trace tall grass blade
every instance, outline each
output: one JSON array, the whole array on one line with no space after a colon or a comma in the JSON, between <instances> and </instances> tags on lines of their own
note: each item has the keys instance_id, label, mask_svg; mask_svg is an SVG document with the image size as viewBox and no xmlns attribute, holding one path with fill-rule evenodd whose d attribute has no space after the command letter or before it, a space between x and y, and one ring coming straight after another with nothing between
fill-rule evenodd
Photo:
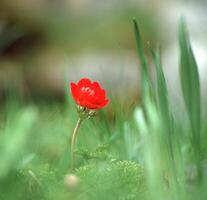
<instances>
[{"instance_id":1,"label":"tall grass blade","mask_svg":"<svg viewBox=\"0 0 207 200\"><path fill-rule=\"evenodd\" d=\"M164 130L163 131L164 135L162 136L165 137L167 141L166 141L168 145L169 153L171 157L172 158L173 158L172 135L172 115L170 112L169 106L168 95L167 86L162 67L160 57L160 53L159 51L153 52L155 51L152 51L152 55L154 64L156 68L156 80L157 104L159 113L162 120Z\"/></svg>"},{"instance_id":2,"label":"tall grass blade","mask_svg":"<svg viewBox=\"0 0 207 200\"><path fill-rule=\"evenodd\" d=\"M200 143L201 121L201 104L200 85L198 69L194 55L191 46L184 21L182 19L179 26L179 34L180 56L180 76L182 89L184 100L185 106L187 111L191 126L192 132L192 145L194 149L195 155L195 159L196 159L198 163L196 164L200 165L201 144Z\"/></svg>"},{"instance_id":3,"label":"tall grass blade","mask_svg":"<svg viewBox=\"0 0 207 200\"><path fill-rule=\"evenodd\" d=\"M167 86L163 71L160 58L160 54L159 51L153 52L152 50L153 61L156 68L156 77L157 95L157 102L160 113L164 121L165 121L165 126L166 124L169 128L171 125L171 114L169 108L168 95Z\"/></svg>"},{"instance_id":4,"label":"tall grass blade","mask_svg":"<svg viewBox=\"0 0 207 200\"><path fill-rule=\"evenodd\" d=\"M22 156L24 148L25 145L32 128L34 124L37 120L37 111L33 107L24 109L19 112L15 119L11 122L7 123L7 126L5 128L4 134L1 141L0 146L0 179L4 177L8 174L10 170L14 168L18 161L21 154Z\"/></svg>"},{"instance_id":5,"label":"tall grass blade","mask_svg":"<svg viewBox=\"0 0 207 200\"><path fill-rule=\"evenodd\" d=\"M148 69L148 65L145 56L144 49L142 41L141 36L138 25L137 24L136 19L133 19L133 20L135 35L137 49L138 57L140 61L141 67L141 87L142 97L145 98L150 90L150 78Z\"/></svg>"}]
</instances>

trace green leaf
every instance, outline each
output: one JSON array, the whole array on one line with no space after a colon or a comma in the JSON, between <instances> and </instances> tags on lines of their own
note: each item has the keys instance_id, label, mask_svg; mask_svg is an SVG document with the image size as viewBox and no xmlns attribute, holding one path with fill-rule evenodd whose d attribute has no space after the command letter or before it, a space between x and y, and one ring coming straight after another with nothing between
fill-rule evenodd
<instances>
[{"instance_id":1,"label":"green leaf","mask_svg":"<svg viewBox=\"0 0 207 200\"><path fill-rule=\"evenodd\" d=\"M183 20L181 20L179 28L179 34L180 56L180 74L182 89L185 105L191 125L193 136L193 141L194 145L199 148L200 144L201 118L201 103L200 86L198 68L196 62L189 40L185 24Z\"/></svg>"},{"instance_id":2,"label":"green leaf","mask_svg":"<svg viewBox=\"0 0 207 200\"><path fill-rule=\"evenodd\" d=\"M133 19L133 20L135 35L137 49L138 57L140 61L141 67L141 88L142 94L144 98L149 94L150 88L150 78L148 69L148 65L145 57L144 48L142 42L141 36L138 25L137 24L136 19Z\"/></svg>"},{"instance_id":3,"label":"green leaf","mask_svg":"<svg viewBox=\"0 0 207 200\"><path fill-rule=\"evenodd\" d=\"M172 123L173 121L172 114L170 111L168 98L168 94L166 81L164 75L160 57L160 52L157 50L155 53L152 49L151 53L152 52L153 61L156 68L156 83L157 101L158 111L159 111L162 122L163 130L164 135L163 136L165 139L168 146L169 153L172 159L174 157L173 153L172 136L173 131L172 128Z\"/></svg>"},{"instance_id":4,"label":"green leaf","mask_svg":"<svg viewBox=\"0 0 207 200\"><path fill-rule=\"evenodd\" d=\"M167 86L163 71L160 59L160 55L159 51L153 52L152 50L153 61L156 68L156 77L157 95L157 101L159 109L160 112L163 119L169 124L170 122L170 114L171 116L169 109L168 95Z\"/></svg>"},{"instance_id":5,"label":"green leaf","mask_svg":"<svg viewBox=\"0 0 207 200\"><path fill-rule=\"evenodd\" d=\"M198 69L196 62L189 40L185 24L183 20L181 20L179 28L179 33L180 55L180 75L183 95L185 104L190 122L192 135L191 141L194 152L195 160L197 164L198 174L198 179L200 182L202 177L201 154L201 102L200 85Z\"/></svg>"}]
</instances>

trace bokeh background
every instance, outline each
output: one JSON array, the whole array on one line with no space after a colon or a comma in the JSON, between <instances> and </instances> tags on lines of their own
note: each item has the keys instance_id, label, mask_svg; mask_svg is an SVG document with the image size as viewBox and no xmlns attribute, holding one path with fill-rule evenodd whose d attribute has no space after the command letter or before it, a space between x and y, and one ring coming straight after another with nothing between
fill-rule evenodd
<instances>
[{"instance_id":1,"label":"bokeh background","mask_svg":"<svg viewBox=\"0 0 207 200\"><path fill-rule=\"evenodd\" d=\"M154 200L179 199L207 199L206 187L207 183L207 125L206 121L207 111L207 81L206 77L207 71L207 0L68 0L0 0L0 182L0 200L26 200L47 199L51 200L86 199L94 200L117 199L139 199L141 185L145 187L145 177L149 184L150 195ZM85 189L77 186L82 197L73 198L73 193L64 182L66 174L71 173L70 139L78 118L75 104L69 92L69 84L72 80L76 82L83 77L88 77L99 82L107 92L110 102L106 108L100 110L96 117L83 123L78 136L77 147L77 169L87 174L91 170L86 165L93 164L92 175L84 181ZM157 100L149 101L147 94L143 95L143 101L140 105L140 63L137 55L134 29L132 20L135 16L140 28L146 56L150 69L152 80L155 67L152 60L151 49L155 50L160 46L163 66L169 92L165 91L165 83L161 79L160 89L161 93L157 92ZM178 69L179 65L178 25L182 16L184 17L190 34L190 39L198 65L201 83L202 106L200 115L200 102L198 88L192 91L188 88L185 93L192 95L192 117L182 102L186 96L181 93L180 81L194 83L194 89L198 83L195 79L197 74L193 74L188 78L179 77ZM109 171L105 164L110 167L115 165L115 170L106 180L103 172ZM203 185L195 184L199 178L199 172L203 173ZM185 34L180 34L180 40L185 41ZM194 131L194 124L197 125L198 130ZM183 69L188 70L187 66L183 64ZM101 171L96 168L100 163ZM189 116L194 118L190 123ZM175 163L177 170L173 171ZM201 131L198 124L202 125ZM170 153L174 153L174 159ZM183 56L186 61L190 60ZM88 197L88 188L90 193Z\"/></svg>"},{"instance_id":2,"label":"bokeh background","mask_svg":"<svg viewBox=\"0 0 207 200\"><path fill-rule=\"evenodd\" d=\"M188 26L194 50L199 66L202 82L202 86L206 85L205 79L207 60L206 52L207 48L207 43L206 39L207 29L205 25L207 21L206 13L207 3L205 0L137 0L107 0L103 1L93 0L20 0L16 1L12 0L0 0L0 101L4 102L8 92L9 91L15 92L18 96L24 99L43 99L47 101L58 100L64 99L65 89L70 81L76 81L82 77L89 77L97 80L101 82L109 92L129 102L129 95L132 100L139 98L139 62L136 56L136 50L132 22L132 18L136 17L141 29L147 54L151 48L156 48L159 44L162 48L162 58L165 69L166 76L172 95L179 98L179 89L177 89L178 79L178 62L177 27L180 16L185 16Z\"/></svg>"}]
</instances>

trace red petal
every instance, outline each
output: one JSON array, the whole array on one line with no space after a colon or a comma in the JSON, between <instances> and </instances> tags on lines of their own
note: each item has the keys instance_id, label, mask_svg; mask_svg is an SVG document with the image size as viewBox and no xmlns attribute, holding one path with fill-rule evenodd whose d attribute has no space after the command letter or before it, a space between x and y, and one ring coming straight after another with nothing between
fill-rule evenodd
<instances>
[{"instance_id":1,"label":"red petal","mask_svg":"<svg viewBox=\"0 0 207 200\"><path fill-rule=\"evenodd\" d=\"M105 99L106 98L106 94L104 90L99 90L99 92L98 90L92 100L93 103L96 104L101 104Z\"/></svg>"},{"instance_id":2,"label":"red petal","mask_svg":"<svg viewBox=\"0 0 207 200\"><path fill-rule=\"evenodd\" d=\"M99 108L102 108L106 106L109 102L109 100L107 99L103 101L102 104L99 105Z\"/></svg>"},{"instance_id":3,"label":"red petal","mask_svg":"<svg viewBox=\"0 0 207 200\"><path fill-rule=\"evenodd\" d=\"M101 88L100 84L97 82L93 82L92 84L93 90L94 88L95 94L93 100L94 103L98 104L102 102L105 98L106 94L105 90Z\"/></svg>"},{"instance_id":4,"label":"red petal","mask_svg":"<svg viewBox=\"0 0 207 200\"><path fill-rule=\"evenodd\" d=\"M70 85L72 95L75 100L77 99L78 95L78 87L75 83L71 82Z\"/></svg>"},{"instance_id":5,"label":"red petal","mask_svg":"<svg viewBox=\"0 0 207 200\"><path fill-rule=\"evenodd\" d=\"M79 99L81 100L85 100L89 102L93 102L94 96L96 95L94 89L89 86L82 86L84 87L78 88L79 90Z\"/></svg>"},{"instance_id":6,"label":"red petal","mask_svg":"<svg viewBox=\"0 0 207 200\"><path fill-rule=\"evenodd\" d=\"M82 86L87 86L91 85L91 83L90 79L86 78L82 78L78 83L79 84L77 84L79 88L84 87Z\"/></svg>"},{"instance_id":7,"label":"red petal","mask_svg":"<svg viewBox=\"0 0 207 200\"><path fill-rule=\"evenodd\" d=\"M104 91L103 89L99 91L99 98L101 99L105 99L106 95L105 89Z\"/></svg>"},{"instance_id":8,"label":"red petal","mask_svg":"<svg viewBox=\"0 0 207 200\"><path fill-rule=\"evenodd\" d=\"M101 89L101 87L99 83L98 82L94 82L93 81L92 86L95 91L100 91Z\"/></svg>"},{"instance_id":9,"label":"red petal","mask_svg":"<svg viewBox=\"0 0 207 200\"><path fill-rule=\"evenodd\" d=\"M106 94L105 90L101 88L100 84L97 82L91 82L90 79L86 78L82 78L78 83L77 86L75 83L71 83L71 92L74 99L78 105L85 107L89 109L98 109L104 107L110 101L104 98L106 98Z\"/></svg>"},{"instance_id":10,"label":"red petal","mask_svg":"<svg viewBox=\"0 0 207 200\"><path fill-rule=\"evenodd\" d=\"M99 107L99 106L88 101L84 100L85 101L81 101L79 105L80 105L89 109L98 109Z\"/></svg>"}]
</instances>

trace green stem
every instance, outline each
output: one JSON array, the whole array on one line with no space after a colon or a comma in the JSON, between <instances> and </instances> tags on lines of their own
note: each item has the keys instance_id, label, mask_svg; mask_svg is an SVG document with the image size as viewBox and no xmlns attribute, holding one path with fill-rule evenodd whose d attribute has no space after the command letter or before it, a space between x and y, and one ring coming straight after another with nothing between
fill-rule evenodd
<instances>
[{"instance_id":1,"label":"green stem","mask_svg":"<svg viewBox=\"0 0 207 200\"><path fill-rule=\"evenodd\" d=\"M71 146L71 168L73 172L75 165L75 148L76 140L78 133L78 131L80 127L82 120L80 117L77 122L74 130L72 135Z\"/></svg>"}]
</instances>

